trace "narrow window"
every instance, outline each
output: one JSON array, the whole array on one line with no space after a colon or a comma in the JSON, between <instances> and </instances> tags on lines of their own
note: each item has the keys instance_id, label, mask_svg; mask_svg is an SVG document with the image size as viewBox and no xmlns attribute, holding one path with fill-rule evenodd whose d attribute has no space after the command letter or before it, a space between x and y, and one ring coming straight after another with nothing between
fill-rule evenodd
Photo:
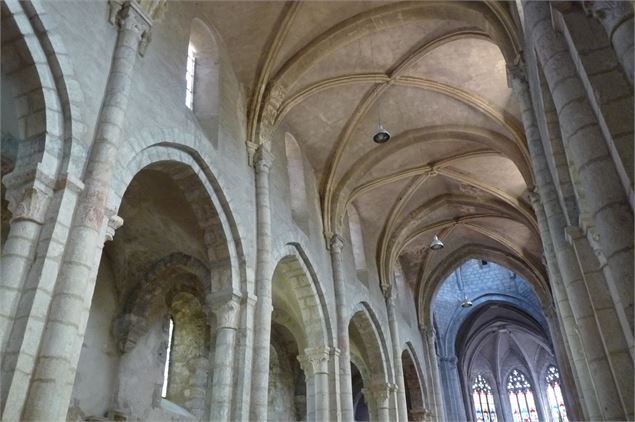
<instances>
[{"instance_id":1,"label":"narrow window","mask_svg":"<svg viewBox=\"0 0 635 422\"><path fill-rule=\"evenodd\" d=\"M166 358L164 368L163 383L161 397L165 399L167 395L168 381L168 377L170 362L171 351L173 339L174 322L172 317L170 317L169 321L168 344L166 352Z\"/></svg>"},{"instance_id":2,"label":"narrow window","mask_svg":"<svg viewBox=\"0 0 635 422\"><path fill-rule=\"evenodd\" d=\"M194 90L194 84L196 61L196 51L191 43L188 46L188 52L186 68L186 92L185 103L187 107L191 110L193 110Z\"/></svg>"},{"instance_id":3,"label":"narrow window","mask_svg":"<svg viewBox=\"0 0 635 422\"><path fill-rule=\"evenodd\" d=\"M533 392L531 385L523 373L516 369L514 369L508 378L507 389L511 405L514 422L538 422L539 420L534 399Z\"/></svg>"},{"instance_id":4,"label":"narrow window","mask_svg":"<svg viewBox=\"0 0 635 422\"><path fill-rule=\"evenodd\" d=\"M566 409L562 395L559 378L559 370L554 366L552 365L548 367L546 375L547 389L547 395L551 414L554 421L559 422L568 422L568 419Z\"/></svg>"},{"instance_id":5,"label":"narrow window","mask_svg":"<svg viewBox=\"0 0 635 422\"><path fill-rule=\"evenodd\" d=\"M494 404L494 400L491 388L487 381L479 373L474 380L472 387L473 399L476 417L476 422L496 422L497 418Z\"/></svg>"}]
</instances>

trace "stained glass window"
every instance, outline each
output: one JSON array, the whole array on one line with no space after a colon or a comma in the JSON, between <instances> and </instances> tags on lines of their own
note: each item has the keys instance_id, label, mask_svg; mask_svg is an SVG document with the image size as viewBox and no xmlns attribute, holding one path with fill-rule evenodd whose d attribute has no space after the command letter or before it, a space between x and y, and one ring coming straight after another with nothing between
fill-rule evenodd
<instances>
[{"instance_id":1,"label":"stained glass window","mask_svg":"<svg viewBox=\"0 0 635 422\"><path fill-rule=\"evenodd\" d=\"M558 369L552 365L547 368L546 376L547 388L547 395L550 411L553 421L560 422L568 422L566 409L562 395L560 384L560 377Z\"/></svg>"},{"instance_id":2,"label":"stained glass window","mask_svg":"<svg viewBox=\"0 0 635 422\"><path fill-rule=\"evenodd\" d=\"M508 378L507 389L511 405L514 422L538 422L539 420L536 406L531 385L524 374L520 371L514 368Z\"/></svg>"},{"instance_id":3,"label":"stained glass window","mask_svg":"<svg viewBox=\"0 0 635 422\"><path fill-rule=\"evenodd\" d=\"M189 44L188 49L188 53L186 67L186 94L185 103L188 108L192 110L193 108L193 98L195 72L196 62L196 51L192 45L193 44Z\"/></svg>"},{"instance_id":4,"label":"stained glass window","mask_svg":"<svg viewBox=\"0 0 635 422\"><path fill-rule=\"evenodd\" d=\"M480 374L476 376L472 385L472 389L475 413L477 422L496 422L497 420L492 391L490 386L482 375Z\"/></svg>"}]
</instances>

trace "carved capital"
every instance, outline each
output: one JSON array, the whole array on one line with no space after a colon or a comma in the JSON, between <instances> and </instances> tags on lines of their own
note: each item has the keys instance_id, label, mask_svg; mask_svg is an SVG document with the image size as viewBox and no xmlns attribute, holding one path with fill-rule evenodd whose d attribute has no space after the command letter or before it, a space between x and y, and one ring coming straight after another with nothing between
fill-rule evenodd
<instances>
[{"instance_id":1,"label":"carved capital","mask_svg":"<svg viewBox=\"0 0 635 422\"><path fill-rule=\"evenodd\" d=\"M329 348L325 346L321 347L307 348L304 354L297 357L305 374L310 376L321 373L328 373L328 362L330 354Z\"/></svg>"},{"instance_id":2,"label":"carved capital","mask_svg":"<svg viewBox=\"0 0 635 422\"><path fill-rule=\"evenodd\" d=\"M507 74L508 87L513 88L514 82L518 82L523 84L527 84L527 70L525 62L519 57L514 64L509 64L506 66Z\"/></svg>"},{"instance_id":3,"label":"carved capital","mask_svg":"<svg viewBox=\"0 0 635 422\"><path fill-rule=\"evenodd\" d=\"M227 298L217 306L213 312L216 316L217 320L217 328L224 328L237 329L238 325L240 309L240 297L233 295L231 297Z\"/></svg>"},{"instance_id":4,"label":"carved capital","mask_svg":"<svg viewBox=\"0 0 635 422\"><path fill-rule=\"evenodd\" d=\"M115 231L123 225L124 221L120 216L116 215L112 215L108 220L105 235L105 241L112 241L114 237Z\"/></svg>"},{"instance_id":5,"label":"carved capital","mask_svg":"<svg viewBox=\"0 0 635 422\"><path fill-rule=\"evenodd\" d=\"M333 234L330 239L329 242L329 248L332 254L341 254L344 245L344 241L342 237L338 234Z\"/></svg>"},{"instance_id":6,"label":"carved capital","mask_svg":"<svg viewBox=\"0 0 635 422\"><path fill-rule=\"evenodd\" d=\"M151 39L151 31L153 19L159 20L163 15L167 6L167 0L141 0L139 1L109 0L110 9L109 20L111 24L119 26L122 30L135 32L138 38L138 52L143 57Z\"/></svg>"},{"instance_id":7,"label":"carved capital","mask_svg":"<svg viewBox=\"0 0 635 422\"><path fill-rule=\"evenodd\" d=\"M274 157L270 150L270 147L268 143L264 144L261 144L257 149L254 155L254 166L258 174L268 173L270 169L274 159Z\"/></svg>"},{"instance_id":8,"label":"carved capital","mask_svg":"<svg viewBox=\"0 0 635 422\"><path fill-rule=\"evenodd\" d=\"M44 223L47 206L50 198L50 193L33 186L29 186L20 192L16 192L15 195L6 194L9 201L8 207L12 214L12 221L27 220L42 224Z\"/></svg>"},{"instance_id":9,"label":"carved capital","mask_svg":"<svg viewBox=\"0 0 635 422\"><path fill-rule=\"evenodd\" d=\"M633 16L633 6L630 1L602 0L595 0L591 1L583 1L582 4L584 10L587 14L599 20L610 33L623 22Z\"/></svg>"},{"instance_id":10,"label":"carved capital","mask_svg":"<svg viewBox=\"0 0 635 422\"><path fill-rule=\"evenodd\" d=\"M382 381L377 381L379 382L374 382L366 388L364 394L375 400L377 404L385 402L389 399L391 392L395 390L397 387L390 383Z\"/></svg>"},{"instance_id":11,"label":"carved capital","mask_svg":"<svg viewBox=\"0 0 635 422\"><path fill-rule=\"evenodd\" d=\"M556 317L556 313L554 305L552 303L548 303L542 307L542 310L545 316L549 319L555 319Z\"/></svg>"},{"instance_id":12,"label":"carved capital","mask_svg":"<svg viewBox=\"0 0 635 422\"><path fill-rule=\"evenodd\" d=\"M538 190L537 187L535 188L529 192L529 197L531 202L534 207L535 208L539 207L542 204L540 195Z\"/></svg>"}]
</instances>

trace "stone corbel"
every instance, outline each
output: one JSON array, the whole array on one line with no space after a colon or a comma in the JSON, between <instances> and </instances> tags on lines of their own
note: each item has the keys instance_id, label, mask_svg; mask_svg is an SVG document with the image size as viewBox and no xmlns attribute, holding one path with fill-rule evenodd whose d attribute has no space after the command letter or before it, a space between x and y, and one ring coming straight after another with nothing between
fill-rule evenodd
<instances>
[{"instance_id":1,"label":"stone corbel","mask_svg":"<svg viewBox=\"0 0 635 422\"><path fill-rule=\"evenodd\" d=\"M105 241L113 241L116 230L122 226L124 222L120 216L116 215L112 215L109 219L105 231Z\"/></svg>"},{"instance_id":2,"label":"stone corbel","mask_svg":"<svg viewBox=\"0 0 635 422\"><path fill-rule=\"evenodd\" d=\"M332 234L328 240L328 247L331 252L332 253L336 254L340 254L342 251L344 244L344 239L338 234Z\"/></svg>"}]
</instances>

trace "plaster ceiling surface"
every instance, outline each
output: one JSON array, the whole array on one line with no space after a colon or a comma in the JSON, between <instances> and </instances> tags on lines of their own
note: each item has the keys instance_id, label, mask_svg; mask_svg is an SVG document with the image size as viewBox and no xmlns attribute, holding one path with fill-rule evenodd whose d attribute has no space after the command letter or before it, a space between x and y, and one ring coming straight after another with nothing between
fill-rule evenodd
<instances>
[{"instance_id":1,"label":"plaster ceiling surface","mask_svg":"<svg viewBox=\"0 0 635 422\"><path fill-rule=\"evenodd\" d=\"M258 143L267 142L268 132L291 131L316 173L326 234L345 232L346 208L353 201L360 215L369 259L376 259L382 285L389 285L393 266L401 262L410 285L417 287L416 273L425 284L435 267L446 264L467 245L483 251L484 259L493 254L507 257L532 274L534 280L544 280L540 243L528 195L533 183L518 105L508 85L506 67L520 51L519 32L514 16L514 2L260 2L199 2L222 39L245 91L250 93L248 139ZM372 140L379 118L394 137L388 144L376 145ZM430 255L427 245L436 232L446 244L445 250ZM416 210L437 200L442 202L429 212L413 215Z\"/></svg>"}]
</instances>

